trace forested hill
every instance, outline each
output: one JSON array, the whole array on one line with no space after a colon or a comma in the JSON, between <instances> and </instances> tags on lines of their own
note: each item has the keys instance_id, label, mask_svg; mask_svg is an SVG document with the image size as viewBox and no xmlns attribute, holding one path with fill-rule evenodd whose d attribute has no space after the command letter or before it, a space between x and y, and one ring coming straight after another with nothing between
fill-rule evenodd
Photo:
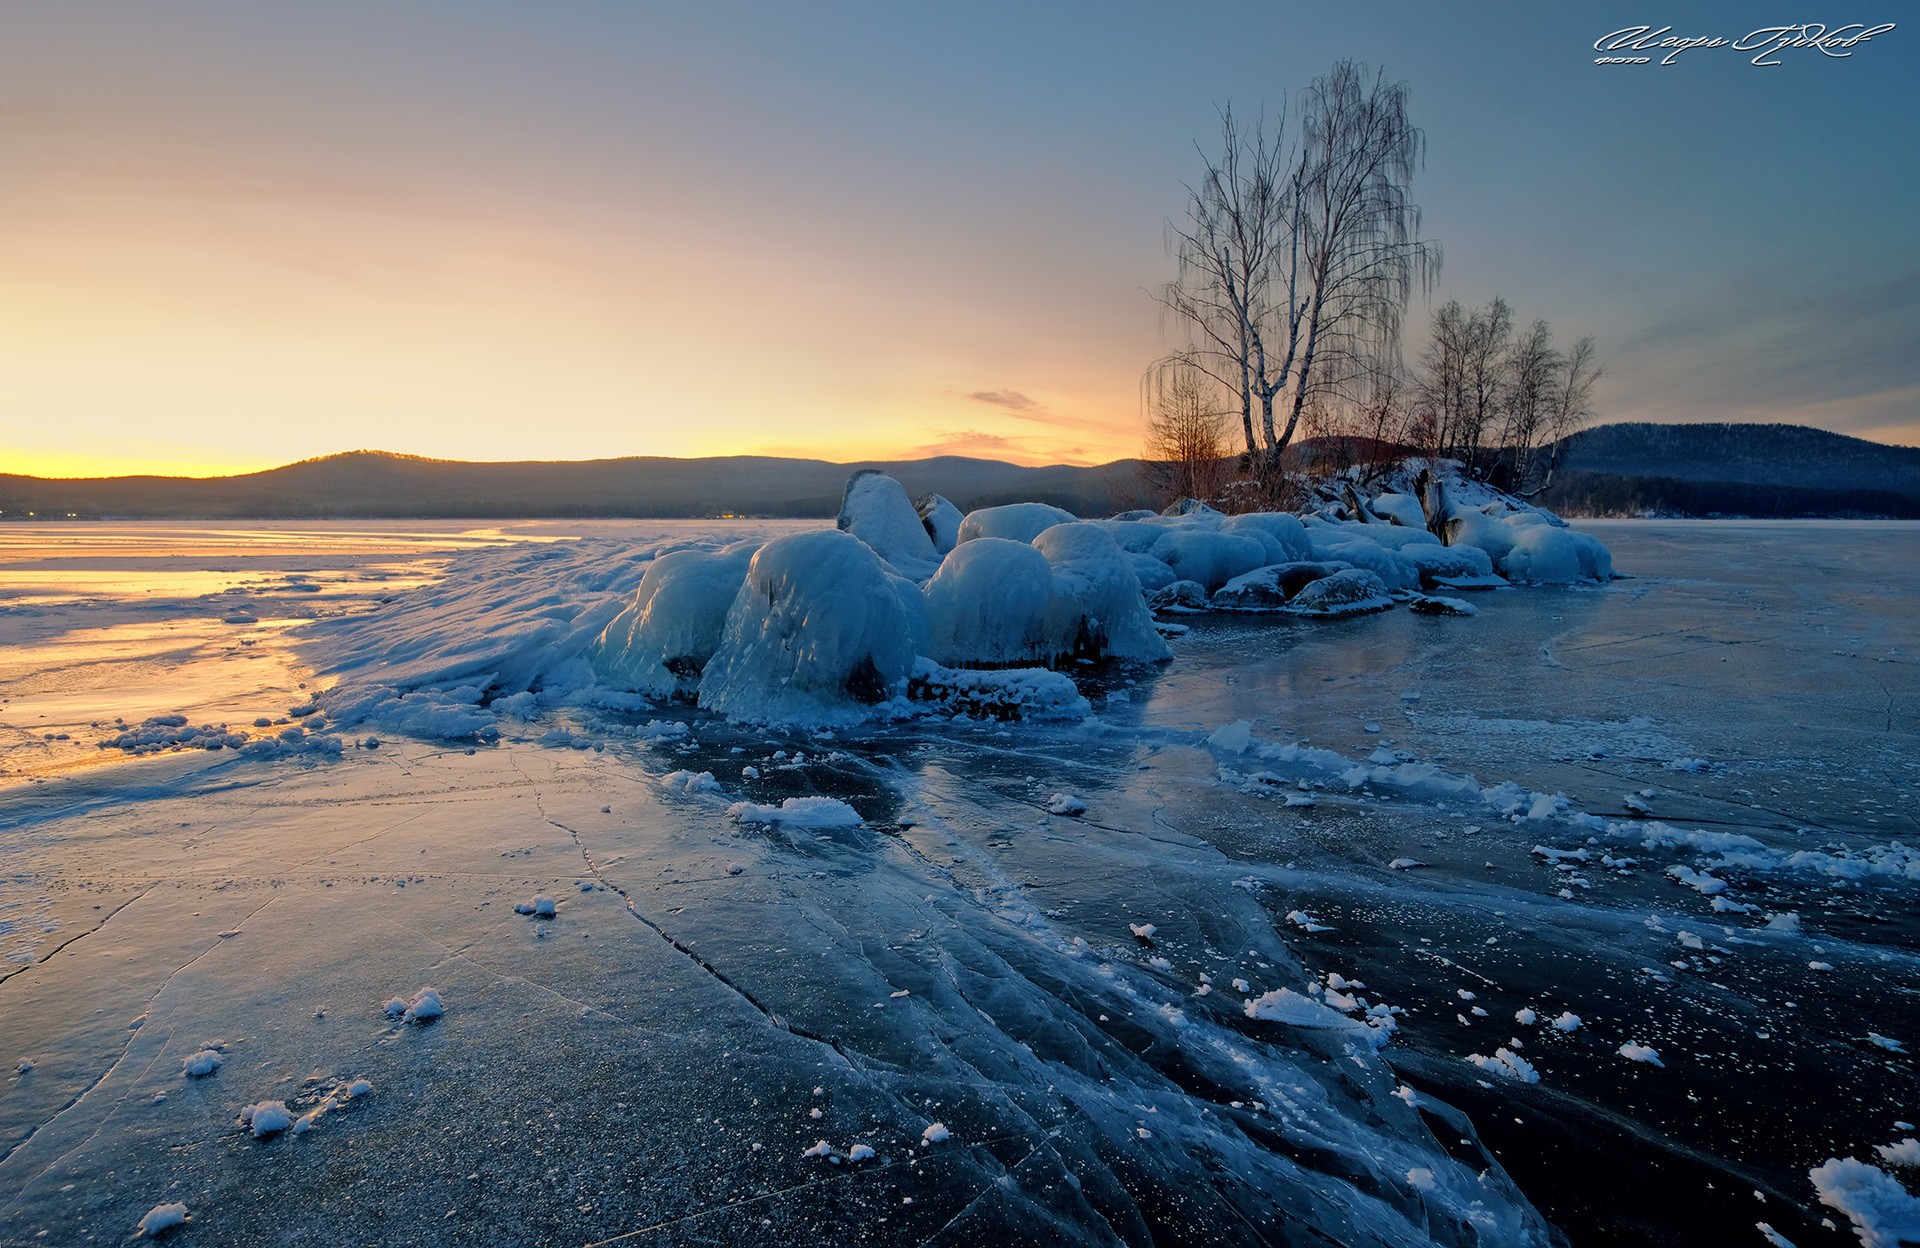
<instances>
[{"instance_id":1,"label":"forested hill","mask_svg":"<svg viewBox=\"0 0 1920 1248\"><path fill-rule=\"evenodd\" d=\"M1685 424L1622 423L1605 425L1574 434L1562 446L1561 466L1572 471L1809 488L1884 490L1920 499L1920 448L1892 446L1803 426L1768 424Z\"/></svg>"},{"instance_id":2,"label":"forested hill","mask_svg":"<svg viewBox=\"0 0 1920 1248\"><path fill-rule=\"evenodd\" d=\"M834 516L849 474L862 467L879 468L900 480L910 494L939 492L964 509L1017 501L1047 501L1082 514L1102 515L1142 504L1145 494L1137 460L1092 467L1028 467L961 457L851 464L765 457L682 459L643 457L587 461L476 463L357 451L237 476L203 479L148 476L65 480L0 474L0 512L10 519L32 511L40 517L313 518L701 517L728 514L803 517Z\"/></svg>"}]
</instances>

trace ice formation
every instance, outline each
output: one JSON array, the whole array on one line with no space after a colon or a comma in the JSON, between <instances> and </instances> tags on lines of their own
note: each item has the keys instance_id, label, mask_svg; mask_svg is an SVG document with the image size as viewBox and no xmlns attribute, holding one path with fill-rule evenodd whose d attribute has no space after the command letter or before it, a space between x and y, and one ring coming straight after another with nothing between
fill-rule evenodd
<instances>
[{"instance_id":1,"label":"ice formation","mask_svg":"<svg viewBox=\"0 0 1920 1248\"><path fill-rule=\"evenodd\" d=\"M753 557L729 611L721 641L701 680L699 704L740 720L823 722L858 719L858 705L882 702L903 692L924 618L919 588L892 575L871 548L849 532L828 530L781 537L761 548Z\"/></svg>"},{"instance_id":2,"label":"ice formation","mask_svg":"<svg viewBox=\"0 0 1920 1248\"><path fill-rule=\"evenodd\" d=\"M857 470L848 481L836 526L860 539L890 566L911 579L923 581L932 575L941 557L921 516L897 481L875 469Z\"/></svg>"},{"instance_id":3,"label":"ice formation","mask_svg":"<svg viewBox=\"0 0 1920 1248\"><path fill-rule=\"evenodd\" d=\"M720 640L730 609L758 545L740 542L716 553L688 550L670 552L652 560L628 603L589 647L586 655L600 681L610 686L658 696L693 693Z\"/></svg>"},{"instance_id":4,"label":"ice formation","mask_svg":"<svg viewBox=\"0 0 1920 1248\"><path fill-rule=\"evenodd\" d=\"M957 531L957 542L963 544L980 538L993 537L1029 543L1044 530L1057 524L1075 521L1077 517L1060 508L1040 503L1016 503L976 510L966 515Z\"/></svg>"}]
</instances>

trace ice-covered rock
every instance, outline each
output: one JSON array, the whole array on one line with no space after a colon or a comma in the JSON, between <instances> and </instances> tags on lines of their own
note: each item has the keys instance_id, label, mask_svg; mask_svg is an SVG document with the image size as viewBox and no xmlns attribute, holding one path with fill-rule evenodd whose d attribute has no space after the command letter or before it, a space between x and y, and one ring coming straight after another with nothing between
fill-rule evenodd
<instances>
[{"instance_id":1,"label":"ice-covered rock","mask_svg":"<svg viewBox=\"0 0 1920 1248\"><path fill-rule=\"evenodd\" d=\"M755 722L845 722L861 718L863 705L881 702L902 692L926 624L918 589L889 575L881 560L864 542L838 529L792 534L769 542L755 554L728 614L720 643L704 672L699 689L699 704L734 719Z\"/></svg>"},{"instance_id":2,"label":"ice-covered rock","mask_svg":"<svg viewBox=\"0 0 1920 1248\"><path fill-rule=\"evenodd\" d=\"M1093 709L1068 676L1045 668L1023 667L989 671L947 668L923 658L917 660L908 687L908 697L917 704L930 704L959 715L1006 721L1044 719L1083 720Z\"/></svg>"},{"instance_id":3,"label":"ice-covered rock","mask_svg":"<svg viewBox=\"0 0 1920 1248\"><path fill-rule=\"evenodd\" d=\"M1325 617L1342 617L1389 609L1395 604L1386 586L1371 572L1358 568L1348 568L1313 581L1304 587L1289 601L1287 609L1292 613Z\"/></svg>"},{"instance_id":4,"label":"ice-covered rock","mask_svg":"<svg viewBox=\"0 0 1920 1248\"><path fill-rule=\"evenodd\" d=\"M597 680L606 687L661 696L693 693L705 667L719 643L728 614L758 545L740 542L716 553L688 550L667 553L652 561L627 604L585 652Z\"/></svg>"},{"instance_id":5,"label":"ice-covered rock","mask_svg":"<svg viewBox=\"0 0 1920 1248\"><path fill-rule=\"evenodd\" d=\"M1371 509L1378 515L1388 518L1395 524L1413 529L1424 530L1426 521L1424 511L1418 499L1410 495L1388 492L1379 495L1372 500Z\"/></svg>"},{"instance_id":6,"label":"ice-covered rock","mask_svg":"<svg viewBox=\"0 0 1920 1248\"><path fill-rule=\"evenodd\" d=\"M1195 527L1176 527L1164 531L1147 553L1171 568L1180 579L1197 581L1211 593L1236 577L1270 562L1266 542L1251 537Z\"/></svg>"},{"instance_id":7,"label":"ice-covered rock","mask_svg":"<svg viewBox=\"0 0 1920 1248\"><path fill-rule=\"evenodd\" d=\"M875 469L862 469L848 479L836 527L862 540L884 561L909 578L921 582L931 576L941 557L921 516L898 481Z\"/></svg>"},{"instance_id":8,"label":"ice-covered rock","mask_svg":"<svg viewBox=\"0 0 1920 1248\"><path fill-rule=\"evenodd\" d=\"M1297 517L1287 513L1255 512L1232 517L1223 523L1221 531L1234 535L1250 537L1263 543L1270 563L1305 560L1312 557L1312 543L1305 527Z\"/></svg>"},{"instance_id":9,"label":"ice-covered rock","mask_svg":"<svg viewBox=\"0 0 1920 1248\"><path fill-rule=\"evenodd\" d=\"M1307 584L1352 566L1340 561L1319 562L1302 561L1277 564L1257 569L1234 578L1212 595L1210 604L1214 609L1248 611L1279 610Z\"/></svg>"},{"instance_id":10,"label":"ice-covered rock","mask_svg":"<svg viewBox=\"0 0 1920 1248\"><path fill-rule=\"evenodd\" d=\"M1074 521L1076 517L1060 508L1041 503L1027 502L984 508L969 513L963 520L958 531L958 542L965 543L982 537L994 537L1029 543L1044 530L1054 525Z\"/></svg>"},{"instance_id":11,"label":"ice-covered rock","mask_svg":"<svg viewBox=\"0 0 1920 1248\"><path fill-rule=\"evenodd\" d=\"M938 494L926 494L916 502L916 510L937 554L943 557L959 545L959 530L965 516L953 504Z\"/></svg>"},{"instance_id":12,"label":"ice-covered rock","mask_svg":"<svg viewBox=\"0 0 1920 1248\"><path fill-rule=\"evenodd\" d=\"M1390 590L1411 590L1419 588L1421 579L1417 566L1399 553L1372 541L1357 539L1327 543L1315 542L1314 553L1317 559L1336 561L1371 572Z\"/></svg>"},{"instance_id":13,"label":"ice-covered rock","mask_svg":"<svg viewBox=\"0 0 1920 1248\"><path fill-rule=\"evenodd\" d=\"M1060 650L1051 629L1055 573L1046 556L1029 544L998 538L983 538L957 545L924 588L927 618L928 656L939 664L961 667L997 667L1052 662Z\"/></svg>"},{"instance_id":14,"label":"ice-covered rock","mask_svg":"<svg viewBox=\"0 0 1920 1248\"><path fill-rule=\"evenodd\" d=\"M1179 517L1199 515L1221 516L1223 514L1205 502L1192 498L1182 498L1164 508L1160 514L1169 517Z\"/></svg>"},{"instance_id":15,"label":"ice-covered rock","mask_svg":"<svg viewBox=\"0 0 1920 1248\"><path fill-rule=\"evenodd\" d=\"M1149 606L1156 611L1201 611L1209 607L1209 595L1205 586L1197 581L1187 580L1178 580L1152 592L1148 597Z\"/></svg>"},{"instance_id":16,"label":"ice-covered rock","mask_svg":"<svg viewBox=\"0 0 1920 1248\"><path fill-rule=\"evenodd\" d=\"M1132 552L1126 552L1129 563L1144 593L1150 594L1171 584L1178 579L1178 575L1167 565L1149 555Z\"/></svg>"},{"instance_id":17,"label":"ice-covered rock","mask_svg":"<svg viewBox=\"0 0 1920 1248\"><path fill-rule=\"evenodd\" d=\"M1543 522L1514 526L1512 547L1502 562L1502 570L1509 580L1541 584L1572 584L1584 581L1606 581L1612 578L1611 555L1597 539L1570 529L1554 527Z\"/></svg>"},{"instance_id":18,"label":"ice-covered rock","mask_svg":"<svg viewBox=\"0 0 1920 1248\"><path fill-rule=\"evenodd\" d=\"M1033 545L1047 560L1054 572L1052 617L1054 636L1066 643L1060 654L1086 658L1111 657L1130 660L1163 661L1173 656L1154 626L1152 616L1126 555L1098 525L1085 522L1070 522L1053 526L1034 537Z\"/></svg>"},{"instance_id":19,"label":"ice-covered rock","mask_svg":"<svg viewBox=\"0 0 1920 1248\"><path fill-rule=\"evenodd\" d=\"M1494 578L1493 562L1485 552L1473 546L1442 546L1435 543L1402 547L1398 555L1412 564L1418 573L1420 587L1430 589L1444 585L1474 585L1484 582L1490 587L1502 583Z\"/></svg>"},{"instance_id":20,"label":"ice-covered rock","mask_svg":"<svg viewBox=\"0 0 1920 1248\"><path fill-rule=\"evenodd\" d=\"M1155 523L1146 523L1136 519L1131 520L1115 518L1088 522L1095 524L1108 534L1122 550L1132 554L1145 555L1166 531L1165 526Z\"/></svg>"},{"instance_id":21,"label":"ice-covered rock","mask_svg":"<svg viewBox=\"0 0 1920 1248\"><path fill-rule=\"evenodd\" d=\"M1408 609L1418 614L1456 616L1469 616L1477 614L1477 608L1457 598L1416 595L1408 601Z\"/></svg>"}]
</instances>

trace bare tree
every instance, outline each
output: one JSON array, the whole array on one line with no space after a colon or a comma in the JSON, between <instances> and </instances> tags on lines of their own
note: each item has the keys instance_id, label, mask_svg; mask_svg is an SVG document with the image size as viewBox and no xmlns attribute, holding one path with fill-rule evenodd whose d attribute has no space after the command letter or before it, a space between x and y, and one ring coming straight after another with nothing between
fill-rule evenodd
<instances>
[{"instance_id":1,"label":"bare tree","mask_svg":"<svg viewBox=\"0 0 1920 1248\"><path fill-rule=\"evenodd\" d=\"M1171 357L1152 368L1143 387L1147 409L1145 458L1159 468L1166 491L1176 498L1209 499L1218 493L1222 484L1228 452L1229 411L1221 405L1222 390L1204 370L1184 357Z\"/></svg>"},{"instance_id":2,"label":"bare tree","mask_svg":"<svg viewBox=\"0 0 1920 1248\"><path fill-rule=\"evenodd\" d=\"M1551 448L1544 477L1540 485L1520 497L1534 497L1551 486L1565 439L1593 417L1592 390L1604 371L1597 362L1594 340L1585 336L1560 360L1541 431L1541 442ZM1516 479L1516 488L1526 485L1525 477Z\"/></svg>"},{"instance_id":3,"label":"bare tree","mask_svg":"<svg viewBox=\"0 0 1920 1248\"><path fill-rule=\"evenodd\" d=\"M1305 90L1297 135L1290 138L1282 118L1269 135L1264 122L1244 132L1229 109L1222 111L1222 156L1206 159L1206 174L1191 192L1186 222L1171 229L1180 272L1160 298L1187 330L1189 357L1237 400L1248 456L1262 476L1273 476L1311 401L1338 398L1397 361L1403 311L1414 287L1429 288L1439 266L1438 249L1418 236L1420 217L1409 190L1425 144L1407 117L1407 88L1344 60Z\"/></svg>"},{"instance_id":4,"label":"bare tree","mask_svg":"<svg viewBox=\"0 0 1920 1248\"><path fill-rule=\"evenodd\" d=\"M1536 320L1525 330L1515 336L1508 350L1498 446L1504 449L1504 462L1510 476L1506 484L1516 487L1524 485L1531 471L1533 453L1540 444L1547 420L1554 409L1563 360L1552 345L1550 328L1544 320Z\"/></svg>"},{"instance_id":5,"label":"bare tree","mask_svg":"<svg viewBox=\"0 0 1920 1248\"><path fill-rule=\"evenodd\" d=\"M1170 229L1179 275L1160 292L1163 305L1181 321L1190 345L1176 356L1209 376L1236 398L1248 457L1258 454L1252 407L1260 386L1254 371L1264 353L1260 340L1271 317L1272 259L1290 210L1285 202L1288 156L1283 118L1269 137L1263 120L1246 133L1229 106L1221 110L1221 157L1206 157L1205 175L1189 192L1187 221Z\"/></svg>"},{"instance_id":6,"label":"bare tree","mask_svg":"<svg viewBox=\"0 0 1920 1248\"><path fill-rule=\"evenodd\" d=\"M1420 211L1411 198L1411 181L1424 155L1424 136L1408 119L1406 83L1387 83L1382 71L1369 82L1363 65L1343 60L1308 88L1302 106L1302 140L1288 199L1292 209L1277 283L1285 291L1284 353L1275 368L1261 358L1263 431L1272 467L1276 467L1311 396L1343 394L1397 362L1403 313L1414 288L1430 289L1441 263L1437 246L1419 237ZM1287 424L1275 432L1275 395L1281 396Z\"/></svg>"}]
</instances>

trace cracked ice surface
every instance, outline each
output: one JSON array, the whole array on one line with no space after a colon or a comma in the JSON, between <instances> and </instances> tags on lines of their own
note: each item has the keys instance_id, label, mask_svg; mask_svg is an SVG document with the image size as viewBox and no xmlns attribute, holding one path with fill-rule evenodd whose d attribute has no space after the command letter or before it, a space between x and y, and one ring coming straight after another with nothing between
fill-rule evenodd
<instances>
[{"instance_id":1,"label":"cracked ice surface","mask_svg":"<svg viewBox=\"0 0 1920 1248\"><path fill-rule=\"evenodd\" d=\"M1580 1229L1644 1155L1660 1159L1646 1190L1748 1234L1757 1184L1770 1222L1796 1242L1821 1242L1810 1166L1893 1138L1885 1120L1917 1098L1905 1059L1865 1037L1913 1038L1911 888L1891 852L1913 792L1912 627L1874 577L1839 595L1769 570L1822 552L1755 525L1751 562L1702 571L1686 525L1609 530L1627 581L1602 589L1483 594L1467 621L1392 615L1333 625L1197 619L1164 671L1103 670L1082 682L1101 719L1081 726L915 723L834 734L739 729L684 707L525 703L479 747L394 736L336 757L195 752L56 773L0 797L7 915L58 925L0 971L0 1032L32 1066L0 1084L0 1243L127 1238L145 1211L179 1201L205 1243L795 1242L1289 1242L1305 1224L1337 1243L1547 1243L1541 1209ZM560 649L633 569L596 574L574 554L524 566L566 567L582 600L492 619L501 634ZM817 797L850 804L859 826L742 824L728 808ZM308 1132L255 1139L235 1116L263 1100L324 1114ZM450 683L488 674L472 638L449 637L413 670ZM387 1018L383 1005L433 986L445 1013L420 1025ZM1467 1057L1505 1049L1540 1079L1490 1078ZM1666 876L1678 864L1730 882L1712 898ZM1795 866L1800 851L1880 868L1840 875ZM1651 788L1658 821L1628 817L1619 794ZM181 1063L218 1042L219 1068L189 1080ZM1626 1041L1658 1048L1663 1068L1618 1056ZM1246 1004L1283 990L1288 1008L1249 1018ZM1825 1095L1780 1097L1787 1070ZM534 896L555 900L551 920L514 912ZM1063 792L1087 806L1077 818L1047 811Z\"/></svg>"}]
</instances>

